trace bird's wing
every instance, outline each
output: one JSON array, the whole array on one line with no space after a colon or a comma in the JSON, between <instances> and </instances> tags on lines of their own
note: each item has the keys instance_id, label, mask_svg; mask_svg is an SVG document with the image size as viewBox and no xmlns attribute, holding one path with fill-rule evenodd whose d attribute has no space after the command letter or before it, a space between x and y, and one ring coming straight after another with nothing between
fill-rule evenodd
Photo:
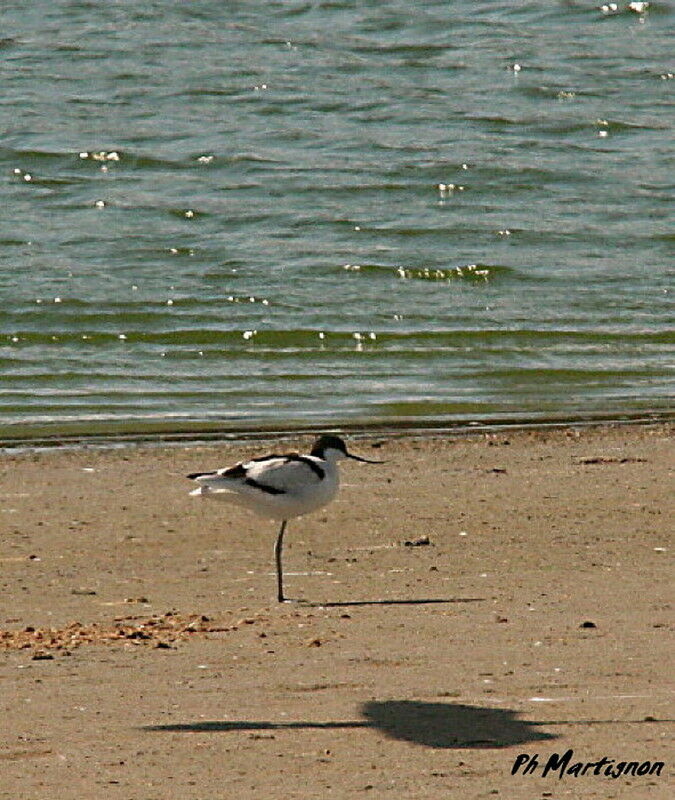
<instances>
[{"instance_id":1,"label":"bird's wing","mask_svg":"<svg viewBox=\"0 0 675 800\"><path fill-rule=\"evenodd\" d=\"M245 482L255 482L258 488L276 493L293 493L314 487L322 481L325 473L317 459L306 456L288 455L250 461L242 465L246 473Z\"/></svg>"}]
</instances>

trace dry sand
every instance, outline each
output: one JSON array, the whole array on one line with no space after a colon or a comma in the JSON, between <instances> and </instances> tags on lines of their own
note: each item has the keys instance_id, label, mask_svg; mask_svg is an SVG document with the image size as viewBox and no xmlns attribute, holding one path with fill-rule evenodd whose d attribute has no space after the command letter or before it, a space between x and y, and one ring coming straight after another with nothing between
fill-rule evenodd
<instances>
[{"instance_id":1,"label":"dry sand","mask_svg":"<svg viewBox=\"0 0 675 800\"><path fill-rule=\"evenodd\" d=\"M276 604L272 548L276 526L239 509L188 497L187 472L224 465L261 450L261 444L14 453L0 456L1 589L0 626L0 798L110 798L150 800L233 798L561 798L672 798L673 760L672 611L673 443L669 427L657 424L426 438L353 437L349 443L356 453L388 459L385 467L344 463L341 495L327 510L290 524L285 555L287 593L299 602ZM664 761L661 775L626 776L510 775L517 755L538 753L540 762L573 747L573 761ZM307 440L274 445L305 448Z\"/></svg>"}]
</instances>

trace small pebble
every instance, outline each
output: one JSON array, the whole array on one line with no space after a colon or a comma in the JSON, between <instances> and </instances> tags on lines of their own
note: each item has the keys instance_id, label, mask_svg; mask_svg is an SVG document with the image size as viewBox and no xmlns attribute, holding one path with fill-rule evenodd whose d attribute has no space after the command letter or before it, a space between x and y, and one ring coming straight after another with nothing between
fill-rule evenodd
<instances>
[{"instance_id":1,"label":"small pebble","mask_svg":"<svg viewBox=\"0 0 675 800\"><path fill-rule=\"evenodd\" d=\"M430 545L431 544L430 540L428 536L423 536L413 540L405 541L403 546L410 547L414 547Z\"/></svg>"},{"instance_id":2,"label":"small pebble","mask_svg":"<svg viewBox=\"0 0 675 800\"><path fill-rule=\"evenodd\" d=\"M54 656L50 653L46 651L41 650L37 650L32 656L32 660L53 660Z\"/></svg>"}]
</instances>

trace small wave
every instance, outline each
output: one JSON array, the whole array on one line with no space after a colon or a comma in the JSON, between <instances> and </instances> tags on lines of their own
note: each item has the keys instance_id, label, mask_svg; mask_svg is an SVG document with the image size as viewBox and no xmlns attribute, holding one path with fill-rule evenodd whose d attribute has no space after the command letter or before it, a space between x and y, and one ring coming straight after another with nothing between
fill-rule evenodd
<instances>
[{"instance_id":1,"label":"small wave","mask_svg":"<svg viewBox=\"0 0 675 800\"><path fill-rule=\"evenodd\" d=\"M28 161L31 165L38 163L44 164L51 163L63 163L67 162L71 163L77 154L70 151L42 150L38 149L11 147L0 147L0 160L5 160L9 163L19 163L25 165Z\"/></svg>"},{"instance_id":2,"label":"small wave","mask_svg":"<svg viewBox=\"0 0 675 800\"><path fill-rule=\"evenodd\" d=\"M500 276L505 276L516 272L513 268L502 265L472 264L449 267L416 267L390 266L375 264L347 264L342 267L346 271L363 273L378 276L396 277L406 280L414 280L436 282L451 282L459 280L470 281L487 281Z\"/></svg>"}]
</instances>

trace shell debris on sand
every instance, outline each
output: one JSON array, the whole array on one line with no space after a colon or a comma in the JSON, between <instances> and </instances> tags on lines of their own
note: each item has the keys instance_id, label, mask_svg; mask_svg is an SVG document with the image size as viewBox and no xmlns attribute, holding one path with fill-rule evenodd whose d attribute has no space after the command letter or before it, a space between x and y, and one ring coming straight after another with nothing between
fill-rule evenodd
<instances>
[{"instance_id":1,"label":"shell debris on sand","mask_svg":"<svg viewBox=\"0 0 675 800\"><path fill-rule=\"evenodd\" d=\"M170 611L163 614L146 617L130 616L116 619L111 623L94 623L85 624L73 622L62 628L43 627L37 628L30 626L15 630L0 630L0 649L9 650L35 650L37 654L51 650L69 651L86 644L113 644L117 643L148 644L158 647L168 647L172 643L187 639L193 635L236 630L236 626L224 627L213 622L210 617L202 614L183 615L177 612Z\"/></svg>"}]
</instances>

